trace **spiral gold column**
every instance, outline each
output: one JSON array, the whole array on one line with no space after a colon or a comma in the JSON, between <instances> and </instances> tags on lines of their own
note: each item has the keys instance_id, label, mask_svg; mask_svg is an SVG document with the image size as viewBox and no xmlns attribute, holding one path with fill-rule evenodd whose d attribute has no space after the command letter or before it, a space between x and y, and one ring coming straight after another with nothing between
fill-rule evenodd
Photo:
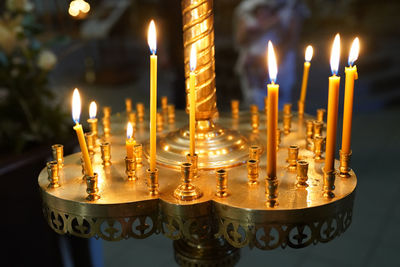
<instances>
[{"instance_id":1,"label":"spiral gold column","mask_svg":"<svg viewBox=\"0 0 400 267\"><path fill-rule=\"evenodd\" d=\"M213 0L182 0L181 4L182 8L183 26L184 58L186 85L187 97L189 92L189 78L190 70L189 66L190 56L190 52L192 45L196 45L197 53L197 58L196 93L196 120L210 120L217 111L216 102L215 65L214 28L213 5ZM189 102L187 98L186 110L189 114Z\"/></svg>"}]
</instances>

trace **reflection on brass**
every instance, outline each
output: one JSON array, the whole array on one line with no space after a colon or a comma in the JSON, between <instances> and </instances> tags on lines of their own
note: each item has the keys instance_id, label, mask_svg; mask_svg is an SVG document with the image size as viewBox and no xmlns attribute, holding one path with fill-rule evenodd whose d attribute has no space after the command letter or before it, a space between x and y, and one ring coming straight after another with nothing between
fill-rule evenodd
<instances>
[{"instance_id":1,"label":"reflection on brass","mask_svg":"<svg viewBox=\"0 0 400 267\"><path fill-rule=\"evenodd\" d=\"M323 196L328 199L336 197L333 191L335 188L335 180L336 174L334 170L332 171L326 172L324 169L323 184Z\"/></svg>"},{"instance_id":2,"label":"reflection on brass","mask_svg":"<svg viewBox=\"0 0 400 267\"><path fill-rule=\"evenodd\" d=\"M321 136L316 136L314 140L314 158L316 161L320 161L320 162L324 160L324 158L322 155L322 154L324 150L325 138Z\"/></svg>"},{"instance_id":3,"label":"reflection on brass","mask_svg":"<svg viewBox=\"0 0 400 267\"><path fill-rule=\"evenodd\" d=\"M63 145L61 144L56 144L52 145L52 151L53 159L57 161L59 169L60 168L62 168L64 164L64 156Z\"/></svg>"},{"instance_id":4,"label":"reflection on brass","mask_svg":"<svg viewBox=\"0 0 400 267\"><path fill-rule=\"evenodd\" d=\"M141 167L142 165L143 151L142 144L137 144L134 146L134 150L136 157L136 163L137 167Z\"/></svg>"},{"instance_id":5,"label":"reflection on brass","mask_svg":"<svg viewBox=\"0 0 400 267\"><path fill-rule=\"evenodd\" d=\"M143 122L144 118L145 110L144 104L140 102L139 101L136 105L136 110L139 122Z\"/></svg>"},{"instance_id":6,"label":"reflection on brass","mask_svg":"<svg viewBox=\"0 0 400 267\"><path fill-rule=\"evenodd\" d=\"M316 136L322 136L323 124L323 123L324 122L320 121L315 120L314 122L313 120L313 138L314 140Z\"/></svg>"},{"instance_id":7,"label":"reflection on brass","mask_svg":"<svg viewBox=\"0 0 400 267\"><path fill-rule=\"evenodd\" d=\"M194 155L190 155L189 152L186 156L188 162L192 164L192 167L191 167L193 175L193 178L197 178L198 176L198 155L195 153Z\"/></svg>"},{"instance_id":8,"label":"reflection on brass","mask_svg":"<svg viewBox=\"0 0 400 267\"><path fill-rule=\"evenodd\" d=\"M239 100L231 100L231 107L232 117L235 119L239 118Z\"/></svg>"},{"instance_id":9,"label":"reflection on brass","mask_svg":"<svg viewBox=\"0 0 400 267\"><path fill-rule=\"evenodd\" d=\"M278 195L278 180L276 176L275 177L271 177L267 176L266 181L266 199L267 197L266 205L271 208L278 206L278 199L277 201Z\"/></svg>"},{"instance_id":10,"label":"reflection on brass","mask_svg":"<svg viewBox=\"0 0 400 267\"><path fill-rule=\"evenodd\" d=\"M109 106L104 106L103 109L103 117L105 118L109 118L111 115L111 107Z\"/></svg>"},{"instance_id":11,"label":"reflection on brass","mask_svg":"<svg viewBox=\"0 0 400 267\"><path fill-rule=\"evenodd\" d=\"M298 160L297 163L297 175L296 177L297 181L296 186L300 188L302 187L306 187L308 186L307 182L308 178L308 169L309 163L306 161L302 160Z\"/></svg>"},{"instance_id":12,"label":"reflection on brass","mask_svg":"<svg viewBox=\"0 0 400 267\"><path fill-rule=\"evenodd\" d=\"M171 104L169 104L168 107L168 123L173 124L175 121L175 105Z\"/></svg>"},{"instance_id":13,"label":"reflection on brass","mask_svg":"<svg viewBox=\"0 0 400 267\"><path fill-rule=\"evenodd\" d=\"M90 132L87 132L84 134L86 138L86 141L88 149L89 155L94 155L94 148L95 144L94 133Z\"/></svg>"},{"instance_id":14,"label":"reflection on brass","mask_svg":"<svg viewBox=\"0 0 400 267\"><path fill-rule=\"evenodd\" d=\"M100 144L101 150L101 157L103 162L103 166L105 166L106 167L111 165L111 146L109 142L104 142Z\"/></svg>"},{"instance_id":15,"label":"reflection on brass","mask_svg":"<svg viewBox=\"0 0 400 267\"><path fill-rule=\"evenodd\" d=\"M137 118L136 116L136 112L130 112L128 116L128 120L132 125L132 127L135 133L136 125Z\"/></svg>"},{"instance_id":16,"label":"reflection on brass","mask_svg":"<svg viewBox=\"0 0 400 267\"><path fill-rule=\"evenodd\" d=\"M50 161L47 163L48 179L50 183L49 186L51 188L56 188L60 186L59 183L59 167L57 161L53 160L54 161Z\"/></svg>"},{"instance_id":17,"label":"reflection on brass","mask_svg":"<svg viewBox=\"0 0 400 267\"><path fill-rule=\"evenodd\" d=\"M220 169L216 171L216 185L217 183L216 190L216 196L222 198L226 197L228 196L227 187L227 171L224 169Z\"/></svg>"},{"instance_id":18,"label":"reflection on brass","mask_svg":"<svg viewBox=\"0 0 400 267\"><path fill-rule=\"evenodd\" d=\"M249 147L249 159L252 160L259 160L261 155L261 147L257 145L253 145Z\"/></svg>"},{"instance_id":19,"label":"reflection on brass","mask_svg":"<svg viewBox=\"0 0 400 267\"><path fill-rule=\"evenodd\" d=\"M162 96L161 99L161 106L163 115L168 113L168 97L166 96Z\"/></svg>"},{"instance_id":20,"label":"reflection on brass","mask_svg":"<svg viewBox=\"0 0 400 267\"><path fill-rule=\"evenodd\" d=\"M288 162L289 164L288 169L291 171L295 171L297 167L297 163L299 151L299 146L297 145L290 145L288 149Z\"/></svg>"},{"instance_id":21,"label":"reflection on brass","mask_svg":"<svg viewBox=\"0 0 400 267\"><path fill-rule=\"evenodd\" d=\"M189 97L189 84L190 68L189 64L190 58L190 52L193 45L197 47L196 90L196 120L208 120L212 118L217 110L216 101L215 65L214 55L215 53L214 42L214 27L213 4L213 0L191 0L189 1L181 1L183 24L183 36L184 58L186 85L186 96ZM189 102L187 97L186 113L189 113Z\"/></svg>"},{"instance_id":22,"label":"reflection on brass","mask_svg":"<svg viewBox=\"0 0 400 267\"><path fill-rule=\"evenodd\" d=\"M157 112L156 116L156 120L157 130L158 132L162 132L163 130L164 125L163 124L163 117L161 113Z\"/></svg>"},{"instance_id":23,"label":"reflection on brass","mask_svg":"<svg viewBox=\"0 0 400 267\"><path fill-rule=\"evenodd\" d=\"M313 133L314 127L313 120L307 120L306 123L306 149L312 151L314 146L312 138L313 138Z\"/></svg>"},{"instance_id":24,"label":"reflection on brass","mask_svg":"<svg viewBox=\"0 0 400 267\"><path fill-rule=\"evenodd\" d=\"M98 139L97 138L98 132L98 119L96 118L90 119L90 118L86 121L88 122L90 127L90 131L92 132L94 136L94 140Z\"/></svg>"},{"instance_id":25,"label":"reflection on brass","mask_svg":"<svg viewBox=\"0 0 400 267\"><path fill-rule=\"evenodd\" d=\"M136 171L136 157L132 158L132 159L125 157L125 163L126 169L125 173L126 173L128 177L128 181L135 181L137 180Z\"/></svg>"},{"instance_id":26,"label":"reflection on brass","mask_svg":"<svg viewBox=\"0 0 400 267\"><path fill-rule=\"evenodd\" d=\"M186 162L188 163L182 163L181 168L181 184L175 189L174 193L174 197L177 199L184 201L191 201L199 198L202 196L202 192L195 186L191 183L193 176L192 163Z\"/></svg>"},{"instance_id":27,"label":"reflection on brass","mask_svg":"<svg viewBox=\"0 0 400 267\"><path fill-rule=\"evenodd\" d=\"M258 133L259 125L259 116L258 112L256 113L252 113L251 116L251 122L252 132L254 133Z\"/></svg>"},{"instance_id":28,"label":"reflection on brass","mask_svg":"<svg viewBox=\"0 0 400 267\"><path fill-rule=\"evenodd\" d=\"M128 114L132 112L132 102L131 98L126 98L125 101L126 110L126 114Z\"/></svg>"},{"instance_id":29,"label":"reflection on brass","mask_svg":"<svg viewBox=\"0 0 400 267\"><path fill-rule=\"evenodd\" d=\"M110 130L111 125L110 124L110 118L108 117L103 117L102 121L103 123L103 130L104 138L108 139L110 136L111 128Z\"/></svg>"},{"instance_id":30,"label":"reflection on brass","mask_svg":"<svg viewBox=\"0 0 400 267\"><path fill-rule=\"evenodd\" d=\"M250 113L253 114L258 114L258 106L254 104L253 104L251 105L250 106Z\"/></svg>"},{"instance_id":31,"label":"reflection on brass","mask_svg":"<svg viewBox=\"0 0 400 267\"><path fill-rule=\"evenodd\" d=\"M298 101L298 114L299 118L303 118L304 114L304 107L305 109L304 104L302 101Z\"/></svg>"},{"instance_id":32,"label":"reflection on brass","mask_svg":"<svg viewBox=\"0 0 400 267\"><path fill-rule=\"evenodd\" d=\"M93 176L89 176L87 175L85 176L87 188L86 191L88 194L86 200L90 201L94 201L100 199L100 197L98 194L99 191L98 186L98 174L96 173L95 172Z\"/></svg>"},{"instance_id":33,"label":"reflection on brass","mask_svg":"<svg viewBox=\"0 0 400 267\"><path fill-rule=\"evenodd\" d=\"M326 109L320 108L321 109L317 109L317 121L323 122L324 120L324 116L326 112Z\"/></svg>"},{"instance_id":34,"label":"reflection on brass","mask_svg":"<svg viewBox=\"0 0 400 267\"><path fill-rule=\"evenodd\" d=\"M157 196L159 193L158 172L159 174L159 172L157 168L153 171L152 171L149 169L146 170L147 178L147 184L150 196Z\"/></svg>"},{"instance_id":35,"label":"reflection on brass","mask_svg":"<svg viewBox=\"0 0 400 267\"><path fill-rule=\"evenodd\" d=\"M283 107L283 114L286 115L291 115L292 105L291 103L285 103Z\"/></svg>"},{"instance_id":36,"label":"reflection on brass","mask_svg":"<svg viewBox=\"0 0 400 267\"><path fill-rule=\"evenodd\" d=\"M340 168L339 166L340 173L340 177L345 178L349 178L350 176L350 162L352 153L344 153L341 149L340 151Z\"/></svg>"},{"instance_id":37,"label":"reflection on brass","mask_svg":"<svg viewBox=\"0 0 400 267\"><path fill-rule=\"evenodd\" d=\"M257 160L251 159L247 161L248 180L248 184L252 186L258 184L259 170L259 160Z\"/></svg>"},{"instance_id":38,"label":"reflection on brass","mask_svg":"<svg viewBox=\"0 0 400 267\"><path fill-rule=\"evenodd\" d=\"M291 123L292 115L290 114L284 114L283 119L283 124L284 134L287 135L290 133L291 127Z\"/></svg>"}]
</instances>

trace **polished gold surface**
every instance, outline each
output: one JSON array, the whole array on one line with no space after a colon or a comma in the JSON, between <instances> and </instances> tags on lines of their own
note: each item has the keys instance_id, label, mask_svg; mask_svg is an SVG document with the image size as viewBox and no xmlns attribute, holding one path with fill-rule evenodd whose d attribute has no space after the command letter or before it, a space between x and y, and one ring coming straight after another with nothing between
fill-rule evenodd
<instances>
[{"instance_id":1,"label":"polished gold surface","mask_svg":"<svg viewBox=\"0 0 400 267\"><path fill-rule=\"evenodd\" d=\"M350 164L351 156L352 152L350 150L350 153L346 153L341 150L340 151L340 164L339 168L340 176L344 178L346 178L350 177Z\"/></svg>"}]
</instances>

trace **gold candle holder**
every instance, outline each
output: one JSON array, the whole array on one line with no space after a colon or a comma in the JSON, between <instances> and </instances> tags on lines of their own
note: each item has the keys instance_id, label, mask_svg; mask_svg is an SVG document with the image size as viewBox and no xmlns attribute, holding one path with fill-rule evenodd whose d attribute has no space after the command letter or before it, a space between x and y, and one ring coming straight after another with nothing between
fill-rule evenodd
<instances>
[{"instance_id":1,"label":"gold candle holder","mask_svg":"<svg viewBox=\"0 0 400 267\"><path fill-rule=\"evenodd\" d=\"M224 169L220 169L216 171L216 196L223 198L228 196L227 187L227 171Z\"/></svg>"},{"instance_id":2,"label":"gold candle holder","mask_svg":"<svg viewBox=\"0 0 400 267\"><path fill-rule=\"evenodd\" d=\"M197 178L198 176L198 154L195 153L194 155L187 154L186 157L189 163L193 164L192 165L191 169L192 169L193 174L193 178Z\"/></svg>"},{"instance_id":3,"label":"gold candle holder","mask_svg":"<svg viewBox=\"0 0 400 267\"><path fill-rule=\"evenodd\" d=\"M181 166L181 184L175 189L174 193L174 197L179 200L185 201L189 201L197 199L201 197L202 196L202 192L196 187L192 184L191 183L193 176L192 163L186 162L188 163L182 163Z\"/></svg>"},{"instance_id":4,"label":"gold candle holder","mask_svg":"<svg viewBox=\"0 0 400 267\"><path fill-rule=\"evenodd\" d=\"M231 103L231 107L232 117L235 119L239 118L239 107L240 103L239 100L232 100Z\"/></svg>"},{"instance_id":5,"label":"gold candle holder","mask_svg":"<svg viewBox=\"0 0 400 267\"><path fill-rule=\"evenodd\" d=\"M175 121L175 105L171 104L169 105L168 106L168 123L173 124Z\"/></svg>"},{"instance_id":6,"label":"gold candle holder","mask_svg":"<svg viewBox=\"0 0 400 267\"><path fill-rule=\"evenodd\" d=\"M292 104L290 103L285 103L283 107L283 114L286 115L291 115Z\"/></svg>"},{"instance_id":7,"label":"gold candle holder","mask_svg":"<svg viewBox=\"0 0 400 267\"><path fill-rule=\"evenodd\" d=\"M137 180L136 171L137 166L136 165L136 157L132 158L129 158L125 157L125 159L126 173L128 177L128 181L135 181Z\"/></svg>"},{"instance_id":8,"label":"gold candle holder","mask_svg":"<svg viewBox=\"0 0 400 267\"><path fill-rule=\"evenodd\" d=\"M94 133L90 132L84 133L85 137L87 144L89 155L93 156L94 155L94 151L95 143Z\"/></svg>"},{"instance_id":9,"label":"gold candle holder","mask_svg":"<svg viewBox=\"0 0 400 267\"><path fill-rule=\"evenodd\" d=\"M309 163L306 161L302 160L298 160L297 163L297 175L296 177L297 181L296 186L299 188L308 187L307 181L308 179L308 171Z\"/></svg>"},{"instance_id":10,"label":"gold candle holder","mask_svg":"<svg viewBox=\"0 0 400 267\"><path fill-rule=\"evenodd\" d=\"M312 151L313 151L313 145L314 147L313 140L313 135L314 125L312 120L307 120L306 123L306 149Z\"/></svg>"},{"instance_id":11,"label":"gold candle holder","mask_svg":"<svg viewBox=\"0 0 400 267\"><path fill-rule=\"evenodd\" d=\"M132 100L130 98L126 98L125 100L126 112L127 115L131 113L132 111Z\"/></svg>"},{"instance_id":12,"label":"gold candle holder","mask_svg":"<svg viewBox=\"0 0 400 267\"><path fill-rule=\"evenodd\" d=\"M274 177L268 177L267 175L266 182L266 199L267 197L266 205L269 207L274 207L278 205L277 196L278 198L278 181L276 176Z\"/></svg>"},{"instance_id":13,"label":"gold candle holder","mask_svg":"<svg viewBox=\"0 0 400 267\"><path fill-rule=\"evenodd\" d=\"M258 110L256 113L252 113L251 118L251 122L252 132L254 133L258 133L259 131L259 117Z\"/></svg>"},{"instance_id":14,"label":"gold candle holder","mask_svg":"<svg viewBox=\"0 0 400 267\"><path fill-rule=\"evenodd\" d=\"M287 135L290 133L291 129L291 123L292 115L290 114L284 114L283 119L283 124L284 134Z\"/></svg>"},{"instance_id":15,"label":"gold candle holder","mask_svg":"<svg viewBox=\"0 0 400 267\"><path fill-rule=\"evenodd\" d=\"M314 140L314 158L317 162L321 162L325 159L324 158L322 155L322 154L324 150L325 138L324 138L321 136L316 136Z\"/></svg>"},{"instance_id":16,"label":"gold candle holder","mask_svg":"<svg viewBox=\"0 0 400 267\"><path fill-rule=\"evenodd\" d=\"M257 145L253 145L249 147L249 159L252 160L259 160L261 155L261 147Z\"/></svg>"},{"instance_id":17,"label":"gold candle holder","mask_svg":"<svg viewBox=\"0 0 400 267\"><path fill-rule=\"evenodd\" d=\"M86 192L88 193L88 197L87 195L86 200L90 201L94 201L100 199L100 197L98 194L99 191L98 186L98 174L96 173L95 172L93 176L90 176L86 175L85 178L87 187Z\"/></svg>"},{"instance_id":18,"label":"gold candle holder","mask_svg":"<svg viewBox=\"0 0 400 267\"><path fill-rule=\"evenodd\" d=\"M159 193L158 174L158 170L156 167L154 171L152 171L149 169L146 170L147 176L147 182L149 193L152 196L157 196Z\"/></svg>"},{"instance_id":19,"label":"gold candle holder","mask_svg":"<svg viewBox=\"0 0 400 267\"><path fill-rule=\"evenodd\" d=\"M144 118L145 110L144 104L140 102L136 104L136 109L139 122L143 122Z\"/></svg>"},{"instance_id":20,"label":"gold candle holder","mask_svg":"<svg viewBox=\"0 0 400 267\"><path fill-rule=\"evenodd\" d=\"M300 101L296 102L298 103L298 114L299 118L303 118L304 116L305 105L304 102Z\"/></svg>"},{"instance_id":21,"label":"gold candle holder","mask_svg":"<svg viewBox=\"0 0 400 267\"><path fill-rule=\"evenodd\" d=\"M313 138L314 140L316 136L322 136L323 127L323 123L324 122L320 121L315 120L314 122L313 120Z\"/></svg>"},{"instance_id":22,"label":"gold candle holder","mask_svg":"<svg viewBox=\"0 0 400 267\"><path fill-rule=\"evenodd\" d=\"M352 153L350 150L350 153L344 153L341 149L340 152L340 165L339 169L340 173L340 177L344 178L348 178L351 176L350 173L351 168L350 167L350 162Z\"/></svg>"},{"instance_id":23,"label":"gold candle holder","mask_svg":"<svg viewBox=\"0 0 400 267\"><path fill-rule=\"evenodd\" d=\"M157 112L156 117L156 122L157 130L158 132L162 132L163 130L163 117L161 113Z\"/></svg>"},{"instance_id":24,"label":"gold candle holder","mask_svg":"<svg viewBox=\"0 0 400 267\"><path fill-rule=\"evenodd\" d=\"M109 117L105 117L102 119L103 125L103 130L104 138L109 138L110 136L111 129L110 128L110 119Z\"/></svg>"},{"instance_id":25,"label":"gold candle holder","mask_svg":"<svg viewBox=\"0 0 400 267\"><path fill-rule=\"evenodd\" d=\"M52 151L53 159L57 161L59 169L60 167L61 169L64 165L64 156L63 145L61 144L56 144L52 145Z\"/></svg>"},{"instance_id":26,"label":"gold candle holder","mask_svg":"<svg viewBox=\"0 0 400 267\"><path fill-rule=\"evenodd\" d=\"M334 170L332 171L326 172L324 169L323 184L323 196L326 198L334 198L335 196L334 192L333 191L335 188L335 180L336 174Z\"/></svg>"},{"instance_id":27,"label":"gold candle holder","mask_svg":"<svg viewBox=\"0 0 400 267\"><path fill-rule=\"evenodd\" d=\"M320 108L322 109L317 109L317 114L316 118L317 116L317 121L323 122L324 120L324 116L326 112L326 109Z\"/></svg>"},{"instance_id":28,"label":"gold candle holder","mask_svg":"<svg viewBox=\"0 0 400 267\"><path fill-rule=\"evenodd\" d=\"M111 114L111 107L109 106L104 106L103 109L103 117L106 118L110 118Z\"/></svg>"},{"instance_id":29,"label":"gold candle holder","mask_svg":"<svg viewBox=\"0 0 400 267\"><path fill-rule=\"evenodd\" d=\"M90 131L93 133L95 141L97 139L98 131L98 119L96 118L91 118L86 121L89 123Z\"/></svg>"},{"instance_id":30,"label":"gold candle holder","mask_svg":"<svg viewBox=\"0 0 400 267\"><path fill-rule=\"evenodd\" d=\"M248 184L251 186L256 185L258 184L259 170L259 160L258 160L251 159L247 161L248 180Z\"/></svg>"},{"instance_id":31,"label":"gold candle holder","mask_svg":"<svg viewBox=\"0 0 400 267\"><path fill-rule=\"evenodd\" d=\"M110 166L111 166L111 147L109 142L104 142L100 144L101 150L101 157L103 162L103 166L107 167Z\"/></svg>"},{"instance_id":32,"label":"gold candle holder","mask_svg":"<svg viewBox=\"0 0 400 267\"><path fill-rule=\"evenodd\" d=\"M57 161L55 160L51 161L50 160L47 164L48 179L50 183L49 186L51 188L55 188L60 187L59 182L59 166Z\"/></svg>"},{"instance_id":33,"label":"gold candle holder","mask_svg":"<svg viewBox=\"0 0 400 267\"><path fill-rule=\"evenodd\" d=\"M136 157L136 162L137 168L143 167L142 166L143 149L143 148L142 144L138 144L134 145L134 150Z\"/></svg>"},{"instance_id":34,"label":"gold candle holder","mask_svg":"<svg viewBox=\"0 0 400 267\"><path fill-rule=\"evenodd\" d=\"M136 125L137 119L136 112L130 112L128 116L128 120L131 124L134 130L136 129Z\"/></svg>"},{"instance_id":35,"label":"gold candle holder","mask_svg":"<svg viewBox=\"0 0 400 267\"><path fill-rule=\"evenodd\" d=\"M161 106L163 114L167 114L168 112L168 98L167 96L163 96L162 98L161 96Z\"/></svg>"},{"instance_id":36,"label":"gold candle holder","mask_svg":"<svg viewBox=\"0 0 400 267\"><path fill-rule=\"evenodd\" d=\"M250 107L250 113L253 114L258 114L258 106L254 104L251 104Z\"/></svg>"},{"instance_id":37,"label":"gold candle holder","mask_svg":"<svg viewBox=\"0 0 400 267\"><path fill-rule=\"evenodd\" d=\"M295 171L297 168L297 163L299 150L299 146L297 145L290 145L288 149L288 160L289 166L288 167L289 171Z\"/></svg>"}]
</instances>

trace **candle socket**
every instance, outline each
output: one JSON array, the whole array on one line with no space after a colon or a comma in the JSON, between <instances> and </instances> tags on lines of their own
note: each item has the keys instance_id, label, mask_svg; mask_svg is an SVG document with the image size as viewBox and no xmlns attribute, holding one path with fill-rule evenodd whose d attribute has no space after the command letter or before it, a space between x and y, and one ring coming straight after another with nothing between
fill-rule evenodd
<instances>
[{"instance_id":1,"label":"candle socket","mask_svg":"<svg viewBox=\"0 0 400 267\"><path fill-rule=\"evenodd\" d=\"M300 101L298 101L298 114L299 118L303 118L304 116L305 105L304 102Z\"/></svg>"},{"instance_id":2,"label":"candle socket","mask_svg":"<svg viewBox=\"0 0 400 267\"><path fill-rule=\"evenodd\" d=\"M317 116L317 121L323 122L324 120L324 116L326 112L326 109L320 108L322 109L317 109L317 114L316 118Z\"/></svg>"},{"instance_id":3,"label":"candle socket","mask_svg":"<svg viewBox=\"0 0 400 267\"><path fill-rule=\"evenodd\" d=\"M111 114L111 107L109 106L104 106L103 109L103 117L106 118L110 118Z\"/></svg>"},{"instance_id":4,"label":"candle socket","mask_svg":"<svg viewBox=\"0 0 400 267\"><path fill-rule=\"evenodd\" d=\"M186 155L186 158L188 162L192 164L192 167L191 167L193 175L193 178L197 178L198 176L198 155L195 153L194 155L190 155L190 153Z\"/></svg>"},{"instance_id":5,"label":"candle socket","mask_svg":"<svg viewBox=\"0 0 400 267\"><path fill-rule=\"evenodd\" d=\"M258 185L259 169L259 160L258 160L251 159L247 161L248 180L248 184L251 186L256 185Z\"/></svg>"},{"instance_id":6,"label":"candle socket","mask_svg":"<svg viewBox=\"0 0 400 267\"><path fill-rule=\"evenodd\" d=\"M131 124L134 131L136 129L136 125L137 119L136 112L130 112L128 115L128 120Z\"/></svg>"},{"instance_id":7,"label":"candle socket","mask_svg":"<svg viewBox=\"0 0 400 267\"><path fill-rule=\"evenodd\" d=\"M201 197L202 193L198 188L194 186L191 182L193 178L193 168L192 163L186 162L188 163L182 163L181 166L181 184L175 189L174 193L174 197L179 200L185 201L189 201L197 199Z\"/></svg>"},{"instance_id":8,"label":"candle socket","mask_svg":"<svg viewBox=\"0 0 400 267\"><path fill-rule=\"evenodd\" d=\"M94 151L95 143L94 133L90 132L88 132L84 134L86 139L89 155L92 156L94 155Z\"/></svg>"},{"instance_id":9,"label":"candle socket","mask_svg":"<svg viewBox=\"0 0 400 267\"><path fill-rule=\"evenodd\" d=\"M222 198L223 198L228 196L227 187L227 171L224 169L220 169L216 171L216 196Z\"/></svg>"},{"instance_id":10,"label":"candle socket","mask_svg":"<svg viewBox=\"0 0 400 267\"><path fill-rule=\"evenodd\" d=\"M47 165L48 179L50 183L49 186L51 188L55 188L60 187L59 182L59 166L57 161L55 160L47 162Z\"/></svg>"},{"instance_id":11,"label":"candle socket","mask_svg":"<svg viewBox=\"0 0 400 267\"><path fill-rule=\"evenodd\" d=\"M90 176L86 175L85 178L87 187L86 192L88 193L88 197L87 195L86 200L90 201L94 201L100 199L100 197L98 194L99 191L98 186L98 174L96 173L95 172L93 176Z\"/></svg>"},{"instance_id":12,"label":"candle socket","mask_svg":"<svg viewBox=\"0 0 400 267\"><path fill-rule=\"evenodd\" d=\"M240 104L239 100L232 100L231 103L231 107L232 117L235 119L239 118L239 104Z\"/></svg>"},{"instance_id":13,"label":"candle socket","mask_svg":"<svg viewBox=\"0 0 400 267\"><path fill-rule=\"evenodd\" d=\"M288 169L290 171L296 171L297 167L297 163L299 150L299 146L297 145L290 145L288 149L288 160L287 160L289 164Z\"/></svg>"},{"instance_id":14,"label":"candle socket","mask_svg":"<svg viewBox=\"0 0 400 267\"><path fill-rule=\"evenodd\" d=\"M310 151L313 151L314 144L313 141L313 135L314 125L312 120L307 120L306 123L306 149Z\"/></svg>"},{"instance_id":15,"label":"candle socket","mask_svg":"<svg viewBox=\"0 0 400 267\"><path fill-rule=\"evenodd\" d=\"M308 171L309 163L306 161L302 160L298 160L297 163L297 175L296 177L297 181L296 186L299 188L309 187L308 186L307 182L308 178Z\"/></svg>"},{"instance_id":16,"label":"candle socket","mask_svg":"<svg viewBox=\"0 0 400 267\"><path fill-rule=\"evenodd\" d=\"M250 113L253 114L258 114L258 106L254 104L251 104L250 107Z\"/></svg>"},{"instance_id":17,"label":"candle socket","mask_svg":"<svg viewBox=\"0 0 400 267\"><path fill-rule=\"evenodd\" d=\"M171 104L169 105L168 106L168 123L173 124L175 121L175 105Z\"/></svg>"},{"instance_id":18,"label":"candle socket","mask_svg":"<svg viewBox=\"0 0 400 267\"><path fill-rule=\"evenodd\" d=\"M259 160L261 155L261 150L260 146L257 145L253 145L249 147L249 159L252 160Z\"/></svg>"},{"instance_id":19,"label":"candle socket","mask_svg":"<svg viewBox=\"0 0 400 267\"><path fill-rule=\"evenodd\" d=\"M52 151L53 159L57 161L59 169L63 167L64 165L64 158L63 145L59 144L55 144L53 145L52 146Z\"/></svg>"},{"instance_id":20,"label":"candle socket","mask_svg":"<svg viewBox=\"0 0 400 267\"><path fill-rule=\"evenodd\" d=\"M322 155L322 154L324 150L325 138L324 138L321 136L316 136L314 140L314 158L317 162L321 162L325 159L324 158Z\"/></svg>"},{"instance_id":21,"label":"candle socket","mask_svg":"<svg viewBox=\"0 0 400 267\"><path fill-rule=\"evenodd\" d=\"M127 115L132 112L132 100L130 98L126 98L125 101L126 109L126 113Z\"/></svg>"},{"instance_id":22,"label":"candle socket","mask_svg":"<svg viewBox=\"0 0 400 267\"><path fill-rule=\"evenodd\" d=\"M322 136L323 126L324 123L321 121L316 120L314 121L313 122L313 139L317 138L315 137L318 136Z\"/></svg>"},{"instance_id":23,"label":"candle socket","mask_svg":"<svg viewBox=\"0 0 400 267\"><path fill-rule=\"evenodd\" d=\"M323 184L323 196L326 198L331 198L335 197L335 193L334 195L333 191L335 188L335 184L334 186L336 174L334 170L328 171L327 173L324 169Z\"/></svg>"},{"instance_id":24,"label":"candle socket","mask_svg":"<svg viewBox=\"0 0 400 267\"><path fill-rule=\"evenodd\" d=\"M156 120L157 130L158 132L162 132L163 130L163 117L161 113L157 112L156 116Z\"/></svg>"},{"instance_id":25,"label":"candle socket","mask_svg":"<svg viewBox=\"0 0 400 267\"><path fill-rule=\"evenodd\" d=\"M125 159L126 173L128 177L128 181L135 181L137 180L136 171L136 157L130 159L130 158L125 157Z\"/></svg>"},{"instance_id":26,"label":"candle socket","mask_svg":"<svg viewBox=\"0 0 400 267\"><path fill-rule=\"evenodd\" d=\"M111 166L111 147L109 142L103 142L105 143L101 143L100 148L101 146L101 157L103 162L103 166L107 167L110 166Z\"/></svg>"},{"instance_id":27,"label":"candle socket","mask_svg":"<svg viewBox=\"0 0 400 267\"><path fill-rule=\"evenodd\" d=\"M146 170L147 176L147 184L150 196L157 196L159 193L158 174L158 170L156 167L154 171L152 171L149 169Z\"/></svg>"},{"instance_id":28,"label":"candle socket","mask_svg":"<svg viewBox=\"0 0 400 267\"><path fill-rule=\"evenodd\" d=\"M266 205L271 208L277 206L278 204L277 198L278 196L278 181L276 176L274 177L267 177L266 180L266 196L267 200Z\"/></svg>"},{"instance_id":29,"label":"candle socket","mask_svg":"<svg viewBox=\"0 0 400 267\"><path fill-rule=\"evenodd\" d=\"M103 125L103 130L104 138L109 138L111 130L110 127L110 119L109 117L105 117L102 119Z\"/></svg>"},{"instance_id":30,"label":"candle socket","mask_svg":"<svg viewBox=\"0 0 400 267\"><path fill-rule=\"evenodd\" d=\"M96 118L92 118L94 119L88 119L87 122L88 122L90 127L90 131L93 133L95 141L97 139L98 131L98 119Z\"/></svg>"},{"instance_id":31,"label":"candle socket","mask_svg":"<svg viewBox=\"0 0 400 267\"><path fill-rule=\"evenodd\" d=\"M259 117L258 110L256 113L252 113L251 116L251 122L252 132L254 133L258 133L259 131Z\"/></svg>"},{"instance_id":32,"label":"candle socket","mask_svg":"<svg viewBox=\"0 0 400 267\"><path fill-rule=\"evenodd\" d=\"M284 134L287 135L290 133L291 127L291 123L292 115L290 114L284 114L283 119L283 124Z\"/></svg>"},{"instance_id":33,"label":"candle socket","mask_svg":"<svg viewBox=\"0 0 400 267\"><path fill-rule=\"evenodd\" d=\"M352 155L352 151L349 152L351 153L346 153L341 150L340 151L340 165L339 169L340 173L340 177L344 178L348 178L351 177L350 172L351 169L349 165L350 165L351 155Z\"/></svg>"},{"instance_id":34,"label":"candle socket","mask_svg":"<svg viewBox=\"0 0 400 267\"><path fill-rule=\"evenodd\" d=\"M161 106L163 114L167 114L168 112L168 98L167 96L163 96L162 98L161 96Z\"/></svg>"},{"instance_id":35,"label":"candle socket","mask_svg":"<svg viewBox=\"0 0 400 267\"><path fill-rule=\"evenodd\" d=\"M136 104L136 108L137 114L139 121L139 122L143 122L144 118L145 111L144 104L140 102Z\"/></svg>"},{"instance_id":36,"label":"candle socket","mask_svg":"<svg viewBox=\"0 0 400 267\"><path fill-rule=\"evenodd\" d=\"M142 165L143 149L142 144L138 144L134 145L134 150L136 157L136 165L138 168L142 167Z\"/></svg>"},{"instance_id":37,"label":"candle socket","mask_svg":"<svg viewBox=\"0 0 400 267\"><path fill-rule=\"evenodd\" d=\"M292 104L290 103L285 103L283 107L283 114L286 115L291 115L292 113L291 108L292 110Z\"/></svg>"}]
</instances>

